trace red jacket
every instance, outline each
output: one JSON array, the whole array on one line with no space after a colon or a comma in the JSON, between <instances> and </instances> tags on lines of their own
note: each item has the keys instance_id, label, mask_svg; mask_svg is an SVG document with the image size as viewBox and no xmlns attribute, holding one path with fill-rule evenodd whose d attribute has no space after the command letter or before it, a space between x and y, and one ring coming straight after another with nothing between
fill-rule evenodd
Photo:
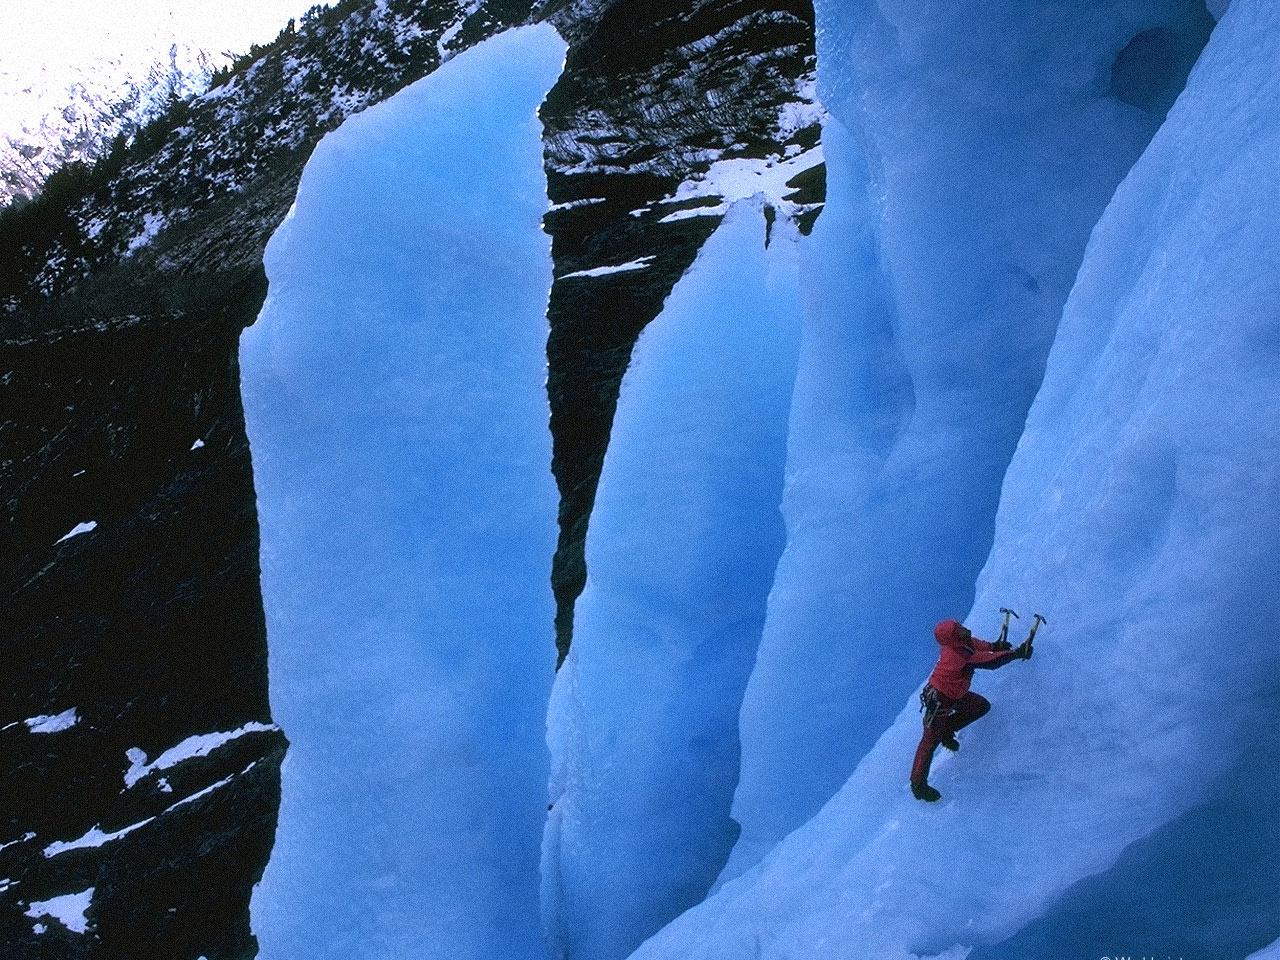
<instances>
[{"instance_id":1,"label":"red jacket","mask_svg":"<svg viewBox=\"0 0 1280 960\"><path fill-rule=\"evenodd\" d=\"M929 685L949 699L958 700L968 693L974 669L995 669L1021 656L1017 649L995 651L991 643L973 636L955 620L943 620L935 629L935 636L942 649L937 663L928 680Z\"/></svg>"}]
</instances>

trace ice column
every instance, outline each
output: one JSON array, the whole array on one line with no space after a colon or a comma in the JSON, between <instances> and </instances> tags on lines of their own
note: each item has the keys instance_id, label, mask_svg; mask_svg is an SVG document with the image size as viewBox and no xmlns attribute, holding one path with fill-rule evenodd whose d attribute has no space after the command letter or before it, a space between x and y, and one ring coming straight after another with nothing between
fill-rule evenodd
<instances>
[{"instance_id":1,"label":"ice column","mask_svg":"<svg viewBox=\"0 0 1280 960\"><path fill-rule=\"evenodd\" d=\"M922 683L936 653L932 624L968 610L975 576L989 550L1000 484L1037 386L1061 310L1092 227L1118 183L1152 135L1213 23L1198 0L1071 0L1064 2L974 0L938 5L905 0L818 2L820 91L833 116L824 136L832 194L815 231L813 310L808 318L792 416L785 512L788 532L759 657L742 712L742 778L733 809L744 830L725 877L737 875L808 818L837 790L910 693ZM994 628L999 597L970 624L979 634ZM1157 47L1161 57L1135 56L1132 45Z\"/></svg>"},{"instance_id":2,"label":"ice column","mask_svg":"<svg viewBox=\"0 0 1280 960\"><path fill-rule=\"evenodd\" d=\"M253 901L253 921L267 959L540 958L539 863L548 767L543 730L555 659L549 567L557 533L545 380L545 303L551 280L550 243L539 228L546 204L538 105L561 69L565 46L550 26L511 31L459 57L381 105L353 117L320 144L305 171L294 211L267 248L270 300L242 342L243 391L253 452L262 538L262 575L268 622L273 712L291 740L275 852Z\"/></svg>"},{"instance_id":3,"label":"ice column","mask_svg":"<svg viewBox=\"0 0 1280 960\"><path fill-rule=\"evenodd\" d=\"M554 763L553 800L546 855L548 923L551 940L569 958L621 960L658 928L703 897L728 856L738 830L728 814L738 771L737 711L761 634L767 595L784 536L780 512L787 418L799 339L798 241L793 226L779 224L767 251L761 206L747 202L737 205L640 339L624 381L587 544L589 582L576 610L574 645L557 680L549 728Z\"/></svg>"},{"instance_id":4,"label":"ice column","mask_svg":"<svg viewBox=\"0 0 1280 960\"><path fill-rule=\"evenodd\" d=\"M962 735L963 750L937 764L934 780L945 798L935 806L913 800L902 779L921 726L910 702L836 797L760 864L667 928L636 954L636 960L762 957L1027 957L1132 944L1162 954L1174 943L1185 956L1247 956L1276 938L1278 882L1271 850L1280 821L1273 801L1280 777L1274 731L1280 719L1274 630L1280 611L1280 266L1274 226L1280 219L1280 73L1280 8L1267 0L1234 0L1165 125L1119 189L1096 229L1063 317L1045 376L1004 484L992 552L977 584L978 609L1007 599L1051 618L1034 657L974 683L996 705L991 715ZM1161 883L1183 909L1153 908L1146 891Z\"/></svg>"}]
</instances>

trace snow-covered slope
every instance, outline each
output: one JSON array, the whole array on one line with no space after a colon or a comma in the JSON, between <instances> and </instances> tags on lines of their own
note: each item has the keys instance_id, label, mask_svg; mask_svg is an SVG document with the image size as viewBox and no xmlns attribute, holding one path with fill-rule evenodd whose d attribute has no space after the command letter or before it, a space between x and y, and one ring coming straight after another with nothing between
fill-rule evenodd
<instances>
[{"instance_id":1,"label":"snow-covered slope","mask_svg":"<svg viewBox=\"0 0 1280 960\"><path fill-rule=\"evenodd\" d=\"M545 382L545 303L552 271L549 242L539 229L546 197L537 106L561 70L565 45L548 25L509 32L460 55L443 69L351 121L322 143L306 169L295 211L267 248L271 295L258 322L244 334L241 353L247 422L254 449L275 714L291 738L275 852L254 901L255 928L267 958L516 958L541 956L538 861L548 775L542 726L554 667L550 565L555 543L555 503Z\"/></svg>"},{"instance_id":2,"label":"snow-covered slope","mask_svg":"<svg viewBox=\"0 0 1280 960\"><path fill-rule=\"evenodd\" d=\"M921 726L910 701L834 798L760 863L644 945L635 958L1021 956L1090 953L1242 957L1272 942L1280 925L1280 887L1268 851L1275 839L1276 745L1268 734L1280 717L1272 624L1280 614L1276 544L1280 542L1280 394L1276 363L1280 260L1271 238L1280 208L1274 160L1280 153L1279 9L1264 0L1235 0L1167 122L1112 199L1093 235L1003 490L992 551L978 581L973 617L1006 602L1044 610L1051 621L1030 664L1008 668L981 685L997 707L935 771L943 803L922 805L906 791L906 768Z\"/></svg>"},{"instance_id":3,"label":"snow-covered slope","mask_svg":"<svg viewBox=\"0 0 1280 960\"><path fill-rule=\"evenodd\" d=\"M54 171L72 162L91 163L108 150L118 136L128 137L168 108L173 99L190 97L205 91L216 61L207 51L174 43L164 58L138 71L121 57L96 62L84 68L76 79L66 84L63 75L46 71L35 77L19 77L0 68L0 207L16 199L33 197Z\"/></svg>"}]
</instances>

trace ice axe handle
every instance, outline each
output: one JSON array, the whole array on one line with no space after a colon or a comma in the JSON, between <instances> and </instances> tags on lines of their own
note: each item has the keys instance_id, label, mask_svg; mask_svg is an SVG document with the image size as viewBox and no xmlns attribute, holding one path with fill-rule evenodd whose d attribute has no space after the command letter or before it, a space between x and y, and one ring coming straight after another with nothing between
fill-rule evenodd
<instances>
[{"instance_id":1,"label":"ice axe handle","mask_svg":"<svg viewBox=\"0 0 1280 960\"><path fill-rule=\"evenodd\" d=\"M1028 639L1029 643L1033 641L1041 623L1048 623L1047 619L1037 612L1034 616L1034 621Z\"/></svg>"},{"instance_id":2,"label":"ice axe handle","mask_svg":"<svg viewBox=\"0 0 1280 960\"><path fill-rule=\"evenodd\" d=\"M999 636L997 643L1003 643L1007 642L1008 630L1011 616L1019 619L1019 615L1011 609L1006 607L1001 607L1000 612L1003 616L1003 621Z\"/></svg>"}]
</instances>

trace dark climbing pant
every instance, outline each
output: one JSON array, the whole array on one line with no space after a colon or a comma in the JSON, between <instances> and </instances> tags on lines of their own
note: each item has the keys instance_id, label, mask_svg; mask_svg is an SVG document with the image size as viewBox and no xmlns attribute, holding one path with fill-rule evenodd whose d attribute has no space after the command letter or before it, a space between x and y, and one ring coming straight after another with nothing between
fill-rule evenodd
<instances>
[{"instance_id":1,"label":"dark climbing pant","mask_svg":"<svg viewBox=\"0 0 1280 960\"><path fill-rule=\"evenodd\" d=\"M926 785L934 752L941 741L983 716L990 710L990 702L982 696L968 691L962 698L953 702L939 695L941 706L933 715L930 722L925 724L922 737L915 755L911 773L911 785L916 786Z\"/></svg>"}]
</instances>

